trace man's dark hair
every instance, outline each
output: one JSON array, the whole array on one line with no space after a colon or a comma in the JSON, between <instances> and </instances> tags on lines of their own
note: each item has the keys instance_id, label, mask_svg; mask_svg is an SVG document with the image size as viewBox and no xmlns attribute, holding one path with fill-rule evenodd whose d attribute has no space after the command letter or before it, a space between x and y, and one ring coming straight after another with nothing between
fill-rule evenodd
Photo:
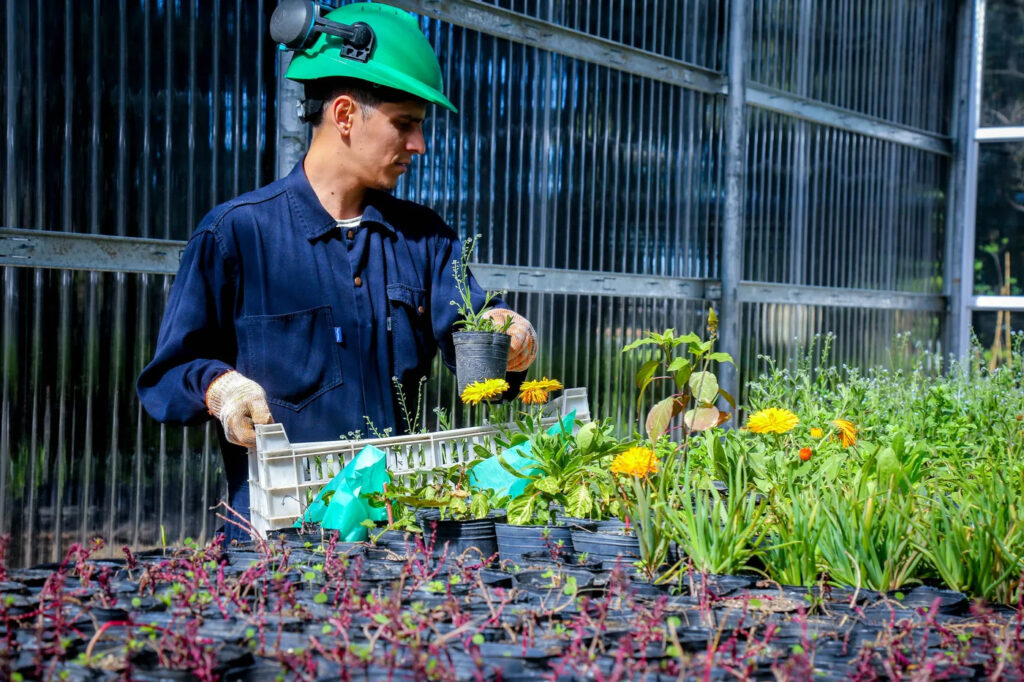
<instances>
[{"instance_id":1,"label":"man's dark hair","mask_svg":"<svg viewBox=\"0 0 1024 682\"><path fill-rule=\"evenodd\" d=\"M305 82L304 87L305 100L302 105L301 120L318 127L323 119L323 111L325 104L344 94L349 94L364 110L372 110L383 103L396 103L423 100L407 92L357 79L342 77L324 78Z\"/></svg>"}]
</instances>

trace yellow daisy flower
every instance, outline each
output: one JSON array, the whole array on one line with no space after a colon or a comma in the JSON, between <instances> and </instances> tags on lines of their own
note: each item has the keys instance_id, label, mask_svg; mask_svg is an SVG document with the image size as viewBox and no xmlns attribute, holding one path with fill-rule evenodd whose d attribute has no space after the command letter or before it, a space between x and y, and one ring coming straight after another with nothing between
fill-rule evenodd
<instances>
[{"instance_id":1,"label":"yellow daisy flower","mask_svg":"<svg viewBox=\"0 0 1024 682\"><path fill-rule=\"evenodd\" d=\"M652 449L637 447L632 447L616 456L611 464L611 472L639 477L645 477L658 471L658 461Z\"/></svg>"},{"instance_id":2,"label":"yellow daisy flower","mask_svg":"<svg viewBox=\"0 0 1024 682\"><path fill-rule=\"evenodd\" d=\"M819 439L823 437L823 429L816 427L810 428L810 436L813 438Z\"/></svg>"},{"instance_id":3,"label":"yellow daisy flower","mask_svg":"<svg viewBox=\"0 0 1024 682\"><path fill-rule=\"evenodd\" d=\"M467 404L476 405L483 401L489 400L499 396L509 389L509 384L503 379L489 379L484 381L472 383L466 386L461 395L462 402Z\"/></svg>"},{"instance_id":4,"label":"yellow daisy flower","mask_svg":"<svg viewBox=\"0 0 1024 682\"><path fill-rule=\"evenodd\" d=\"M842 419L836 419L831 422L839 429L840 441L842 447L846 448L855 445L857 441L857 428L852 422Z\"/></svg>"},{"instance_id":5,"label":"yellow daisy flower","mask_svg":"<svg viewBox=\"0 0 1024 682\"><path fill-rule=\"evenodd\" d=\"M799 422L799 418L789 410L776 408L768 408L754 413L748 419L746 428L755 433L785 433L793 429Z\"/></svg>"},{"instance_id":6,"label":"yellow daisy flower","mask_svg":"<svg viewBox=\"0 0 1024 682\"><path fill-rule=\"evenodd\" d=\"M519 398L525 404L543 404L548 402L548 395L551 391L563 389L562 385L558 380L544 378L540 380L526 381L521 385Z\"/></svg>"}]
</instances>

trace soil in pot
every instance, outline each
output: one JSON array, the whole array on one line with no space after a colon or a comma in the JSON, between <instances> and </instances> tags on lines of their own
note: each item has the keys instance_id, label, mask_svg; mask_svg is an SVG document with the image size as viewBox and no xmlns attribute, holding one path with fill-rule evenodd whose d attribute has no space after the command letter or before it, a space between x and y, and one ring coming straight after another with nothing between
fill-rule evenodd
<instances>
[{"instance_id":1,"label":"soil in pot","mask_svg":"<svg viewBox=\"0 0 1024 682\"><path fill-rule=\"evenodd\" d=\"M505 378L511 337L503 333L466 331L453 333L453 337L456 359L456 370L459 394L470 384L488 379Z\"/></svg>"},{"instance_id":2,"label":"soil in pot","mask_svg":"<svg viewBox=\"0 0 1024 682\"><path fill-rule=\"evenodd\" d=\"M556 560L566 558L574 551L570 528L562 526L518 526L505 523L496 523L495 528L499 558L503 563L507 561L517 565L524 565L524 555L529 552L547 552L550 557Z\"/></svg>"}]
</instances>

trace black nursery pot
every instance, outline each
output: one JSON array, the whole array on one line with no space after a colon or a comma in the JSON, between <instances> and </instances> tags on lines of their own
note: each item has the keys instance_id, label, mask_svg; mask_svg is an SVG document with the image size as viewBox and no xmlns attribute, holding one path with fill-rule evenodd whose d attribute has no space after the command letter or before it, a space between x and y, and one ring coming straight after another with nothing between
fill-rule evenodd
<instances>
[{"instance_id":1,"label":"black nursery pot","mask_svg":"<svg viewBox=\"0 0 1024 682\"><path fill-rule=\"evenodd\" d=\"M511 338L508 334L489 332L455 332L453 336L456 360L456 370L459 394L461 394L469 384L490 379L505 379Z\"/></svg>"},{"instance_id":2,"label":"black nursery pot","mask_svg":"<svg viewBox=\"0 0 1024 682\"><path fill-rule=\"evenodd\" d=\"M573 552L572 534L569 528L564 526L519 526L496 522L495 527L499 557L502 562L510 561L516 564L525 564L524 554L541 551L549 552L552 558L568 558Z\"/></svg>"},{"instance_id":3,"label":"black nursery pot","mask_svg":"<svg viewBox=\"0 0 1024 682\"><path fill-rule=\"evenodd\" d=\"M586 553L589 557L600 559L606 568L613 566L618 558L627 564L640 558L639 542L637 536L619 533L591 532L579 530L572 530L571 535L573 548L578 554Z\"/></svg>"},{"instance_id":4,"label":"black nursery pot","mask_svg":"<svg viewBox=\"0 0 1024 682\"><path fill-rule=\"evenodd\" d=\"M424 531L424 543L428 548L433 538L433 555L438 558L446 553L448 561L465 554L469 558L474 559L478 557L486 559L498 553L498 547L495 529L495 522L505 522L505 515L490 515L486 518L461 521L449 520L440 520L440 513L434 509L416 514L417 518Z\"/></svg>"}]
</instances>

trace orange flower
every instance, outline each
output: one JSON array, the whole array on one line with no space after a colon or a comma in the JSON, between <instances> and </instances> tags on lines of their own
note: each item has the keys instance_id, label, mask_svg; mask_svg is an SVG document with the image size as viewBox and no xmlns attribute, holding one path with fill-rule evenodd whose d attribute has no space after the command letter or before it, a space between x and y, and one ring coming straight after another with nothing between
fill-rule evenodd
<instances>
[{"instance_id":1,"label":"orange flower","mask_svg":"<svg viewBox=\"0 0 1024 682\"><path fill-rule=\"evenodd\" d=\"M613 458L610 472L638 477L646 477L658 471L658 460L652 449L639 447L632 447Z\"/></svg>"},{"instance_id":2,"label":"orange flower","mask_svg":"<svg viewBox=\"0 0 1024 682\"><path fill-rule=\"evenodd\" d=\"M836 419L831 423L838 428L839 432L840 440L842 447L846 448L857 444L857 427L851 422L844 419Z\"/></svg>"},{"instance_id":3,"label":"orange flower","mask_svg":"<svg viewBox=\"0 0 1024 682\"><path fill-rule=\"evenodd\" d=\"M804 447L799 450L799 458L803 461L807 461L811 458L812 454L812 449L809 447Z\"/></svg>"},{"instance_id":4,"label":"orange flower","mask_svg":"<svg viewBox=\"0 0 1024 682\"><path fill-rule=\"evenodd\" d=\"M542 380L526 381L521 385L519 398L525 404L542 404L547 403L549 391L560 390L564 387L559 381L544 377Z\"/></svg>"}]
</instances>

